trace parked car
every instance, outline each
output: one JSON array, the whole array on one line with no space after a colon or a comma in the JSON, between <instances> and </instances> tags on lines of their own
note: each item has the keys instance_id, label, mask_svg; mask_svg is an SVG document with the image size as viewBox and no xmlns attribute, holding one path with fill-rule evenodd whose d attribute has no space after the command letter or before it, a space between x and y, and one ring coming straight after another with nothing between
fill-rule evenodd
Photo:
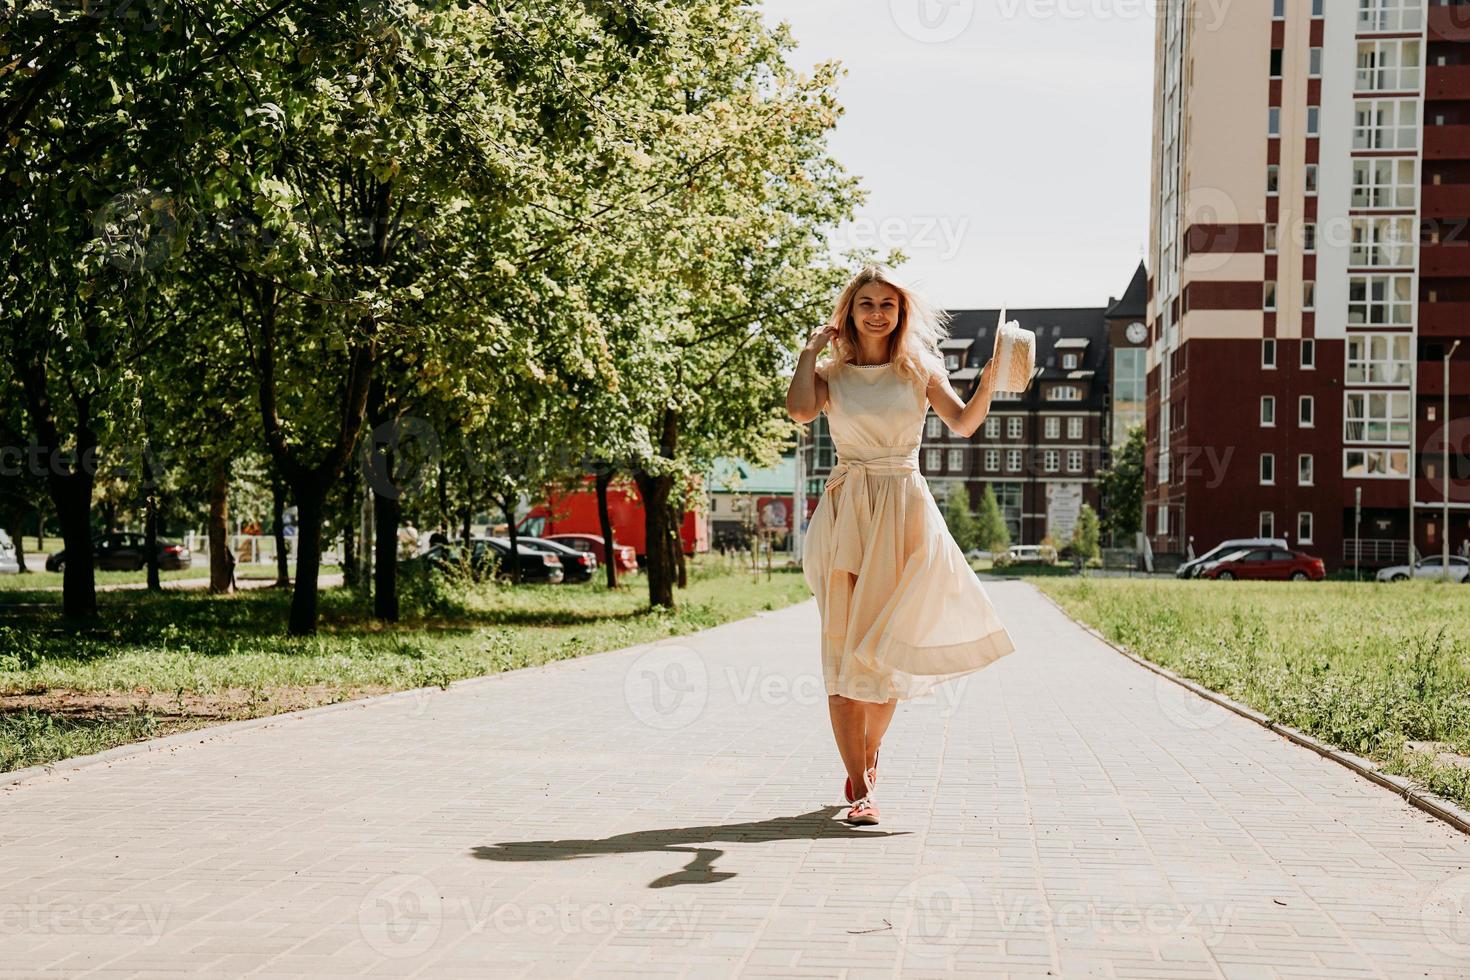
<instances>
[{"instance_id":1,"label":"parked car","mask_svg":"<svg viewBox=\"0 0 1470 980\"><path fill-rule=\"evenodd\" d=\"M578 549L565 543L544 538L530 536L522 537L518 535L516 542L558 555L562 560L565 582L583 582L591 580L599 568L597 556L589 550ZM501 539L508 547L509 538Z\"/></svg>"},{"instance_id":2,"label":"parked car","mask_svg":"<svg viewBox=\"0 0 1470 980\"><path fill-rule=\"evenodd\" d=\"M1440 580L1443 576L1442 556L1436 555L1424 558L1412 565L1401 565L1388 567L1378 571L1376 577L1378 581L1390 582L1405 581L1411 578ZM1470 577L1470 559L1457 555L1451 555L1449 561L1449 577L1452 582L1466 582Z\"/></svg>"},{"instance_id":3,"label":"parked car","mask_svg":"<svg viewBox=\"0 0 1470 980\"><path fill-rule=\"evenodd\" d=\"M410 574L420 570L457 573L464 572L475 578L484 578L492 574L497 564L487 547L481 545L469 553L459 544L440 543L415 556L398 560L398 566L401 572Z\"/></svg>"},{"instance_id":4,"label":"parked car","mask_svg":"<svg viewBox=\"0 0 1470 980\"><path fill-rule=\"evenodd\" d=\"M141 534L121 532L101 535L93 539L93 567L98 570L119 570L136 571L146 567L146 537ZM175 570L189 568L192 563L191 553L186 546L161 540L157 542L158 567L163 570ZM65 549L48 556L45 565L46 570L54 572L65 570L66 558Z\"/></svg>"},{"instance_id":5,"label":"parked car","mask_svg":"<svg viewBox=\"0 0 1470 980\"><path fill-rule=\"evenodd\" d=\"M19 568L16 548L13 541L4 529L0 529L0 574L18 574Z\"/></svg>"},{"instance_id":6,"label":"parked car","mask_svg":"<svg viewBox=\"0 0 1470 980\"><path fill-rule=\"evenodd\" d=\"M1201 573L1208 567L1237 551L1264 548L1288 549L1288 543L1282 538L1246 538L1244 539L1230 539L1222 542L1200 556L1182 563L1175 571L1176 578L1187 579L1201 577Z\"/></svg>"},{"instance_id":7,"label":"parked car","mask_svg":"<svg viewBox=\"0 0 1470 980\"><path fill-rule=\"evenodd\" d=\"M1004 564L1055 564L1057 560L1056 549L1048 545L1012 545L1004 554Z\"/></svg>"},{"instance_id":8,"label":"parked car","mask_svg":"<svg viewBox=\"0 0 1470 980\"><path fill-rule=\"evenodd\" d=\"M544 582L548 584L559 584L565 578L565 569L560 556L551 552L531 547L522 542L518 542L519 567L522 582ZM509 577L510 547L508 539L494 538L481 538L474 541L477 546L488 548L496 556L497 577Z\"/></svg>"},{"instance_id":9,"label":"parked car","mask_svg":"<svg viewBox=\"0 0 1470 980\"><path fill-rule=\"evenodd\" d=\"M1266 580L1319 581L1325 579L1325 567L1322 559L1297 551L1281 548L1239 549L1223 557L1200 573L1200 578L1219 580Z\"/></svg>"},{"instance_id":10,"label":"parked car","mask_svg":"<svg viewBox=\"0 0 1470 980\"><path fill-rule=\"evenodd\" d=\"M606 564L608 560L604 538L600 535L572 533L546 535L543 540L556 542L581 551L591 552L597 559L599 563ZM614 546L617 557L617 568L620 573L637 571L638 566L636 549L630 545L618 544Z\"/></svg>"}]
</instances>

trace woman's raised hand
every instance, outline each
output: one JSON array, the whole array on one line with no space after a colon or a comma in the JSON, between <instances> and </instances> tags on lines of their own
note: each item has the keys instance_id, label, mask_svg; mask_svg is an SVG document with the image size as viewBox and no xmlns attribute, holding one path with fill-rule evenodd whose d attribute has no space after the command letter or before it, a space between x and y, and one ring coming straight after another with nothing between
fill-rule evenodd
<instances>
[{"instance_id":1,"label":"woman's raised hand","mask_svg":"<svg viewBox=\"0 0 1470 980\"><path fill-rule=\"evenodd\" d=\"M835 323L829 322L813 332L806 345L806 350L817 354L831 341L836 337L837 327Z\"/></svg>"}]
</instances>

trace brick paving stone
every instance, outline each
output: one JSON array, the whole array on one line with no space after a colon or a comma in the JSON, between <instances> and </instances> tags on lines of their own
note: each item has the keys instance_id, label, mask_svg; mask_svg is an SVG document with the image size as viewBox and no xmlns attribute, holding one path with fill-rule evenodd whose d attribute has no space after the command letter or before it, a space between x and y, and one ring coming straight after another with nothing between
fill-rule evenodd
<instances>
[{"instance_id":1,"label":"brick paving stone","mask_svg":"<svg viewBox=\"0 0 1470 980\"><path fill-rule=\"evenodd\" d=\"M1348 771L1138 667L1079 629L1022 582L987 585L1020 648L1014 656L899 710L881 759L879 827L851 829L837 821L842 781L821 686L816 609L811 602L699 633L431 692L288 720L76 771L61 770L0 791L0 976L418 976L837 977L982 975L1195 978L1352 976L1470 978L1470 930L1435 929L1437 910L1470 899L1470 839Z\"/></svg>"}]
</instances>

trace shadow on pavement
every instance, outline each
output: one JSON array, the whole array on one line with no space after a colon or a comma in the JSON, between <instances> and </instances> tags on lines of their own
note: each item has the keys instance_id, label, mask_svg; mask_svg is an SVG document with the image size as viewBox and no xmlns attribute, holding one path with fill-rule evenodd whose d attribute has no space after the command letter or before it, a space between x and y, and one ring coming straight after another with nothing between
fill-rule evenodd
<instances>
[{"instance_id":1,"label":"shadow on pavement","mask_svg":"<svg viewBox=\"0 0 1470 980\"><path fill-rule=\"evenodd\" d=\"M621 854L641 852L666 852L695 855L681 870L655 879L647 887L660 888L678 885L715 883L735 877L737 873L716 871L713 863L725 853L721 849L694 846L714 842L753 843L799 839L880 838L903 835L908 831L890 832L850 826L832 818L847 807L830 806L796 816L757 821L632 832L601 839L578 839L508 842L473 848L472 853L479 859L513 862L569 860L603 854Z\"/></svg>"}]
</instances>

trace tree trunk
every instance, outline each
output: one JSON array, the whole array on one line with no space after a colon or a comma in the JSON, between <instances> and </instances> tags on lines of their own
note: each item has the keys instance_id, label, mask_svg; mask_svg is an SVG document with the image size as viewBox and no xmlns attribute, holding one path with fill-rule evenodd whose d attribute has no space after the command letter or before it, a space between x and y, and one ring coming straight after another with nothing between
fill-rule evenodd
<instances>
[{"instance_id":1,"label":"tree trunk","mask_svg":"<svg viewBox=\"0 0 1470 980\"><path fill-rule=\"evenodd\" d=\"M608 490L613 474L612 468L600 463L596 477L596 487L598 514L601 535L604 541L604 553L607 587L611 589L617 589L616 543L608 503Z\"/></svg>"},{"instance_id":2,"label":"tree trunk","mask_svg":"<svg viewBox=\"0 0 1470 980\"><path fill-rule=\"evenodd\" d=\"M145 546L147 590L153 592L161 592L158 558L158 517L157 498L150 487L145 498Z\"/></svg>"},{"instance_id":3,"label":"tree trunk","mask_svg":"<svg viewBox=\"0 0 1470 980\"><path fill-rule=\"evenodd\" d=\"M44 503L38 503L37 507L36 552L41 553L45 551L45 540L44 522L46 514L44 507Z\"/></svg>"},{"instance_id":4,"label":"tree trunk","mask_svg":"<svg viewBox=\"0 0 1470 980\"><path fill-rule=\"evenodd\" d=\"M13 540L15 548L18 574L27 574L29 571L26 561L26 553L24 545L24 536L19 527L19 520L16 524L17 530ZM38 521L39 519L39 509L38 511Z\"/></svg>"},{"instance_id":5,"label":"tree trunk","mask_svg":"<svg viewBox=\"0 0 1470 980\"><path fill-rule=\"evenodd\" d=\"M321 535L324 499L328 488L319 477L303 480L292 488L298 509L296 578L287 632L294 636L313 635L316 631L318 608L318 577L321 560Z\"/></svg>"},{"instance_id":6,"label":"tree trunk","mask_svg":"<svg viewBox=\"0 0 1470 980\"><path fill-rule=\"evenodd\" d=\"M468 551L472 546L472 506L467 504L463 512L462 523L462 539L464 548Z\"/></svg>"},{"instance_id":7,"label":"tree trunk","mask_svg":"<svg viewBox=\"0 0 1470 980\"><path fill-rule=\"evenodd\" d=\"M210 582L209 591L214 594L231 594L234 590L232 567L233 562L228 550L228 474L224 461L214 463L211 473L208 532L210 564Z\"/></svg>"},{"instance_id":8,"label":"tree trunk","mask_svg":"<svg viewBox=\"0 0 1470 980\"><path fill-rule=\"evenodd\" d=\"M358 500L356 481L354 480L345 497L343 509L344 542L342 564L344 586L350 589L356 588L360 580L358 543L361 530L361 507Z\"/></svg>"},{"instance_id":9,"label":"tree trunk","mask_svg":"<svg viewBox=\"0 0 1470 980\"><path fill-rule=\"evenodd\" d=\"M374 616L386 622L397 622L399 618L399 603L397 589L397 550L401 505L397 497L381 495L374 488L373 500L375 555L374 572ZM391 472L392 454L388 453L388 464Z\"/></svg>"},{"instance_id":10,"label":"tree trunk","mask_svg":"<svg viewBox=\"0 0 1470 980\"><path fill-rule=\"evenodd\" d=\"M277 588L289 588L291 584L287 538L285 534L284 515L287 504L287 490L284 482L279 475L275 475L272 484L272 517L276 556L277 578L272 587Z\"/></svg>"},{"instance_id":11,"label":"tree trunk","mask_svg":"<svg viewBox=\"0 0 1470 980\"><path fill-rule=\"evenodd\" d=\"M514 520L514 499L508 503L503 500L499 501L502 511L506 515L510 552L511 583L519 585L522 581L517 529Z\"/></svg>"},{"instance_id":12,"label":"tree trunk","mask_svg":"<svg viewBox=\"0 0 1470 980\"><path fill-rule=\"evenodd\" d=\"M53 476L48 479L61 530L66 557L63 572L63 616L74 621L94 618L97 612L91 518L93 479L83 466L77 473Z\"/></svg>"},{"instance_id":13,"label":"tree trunk","mask_svg":"<svg viewBox=\"0 0 1470 980\"><path fill-rule=\"evenodd\" d=\"M648 581L650 605L674 609L673 585L675 570L672 566L668 544L668 524L669 512L668 501L673 479L667 476L653 476L638 468L633 475L639 490L645 514L645 537L647 544L646 574Z\"/></svg>"},{"instance_id":14,"label":"tree trunk","mask_svg":"<svg viewBox=\"0 0 1470 980\"><path fill-rule=\"evenodd\" d=\"M687 589L688 585L687 571L682 536L682 527L685 511L680 507L671 508L671 535L670 542L672 550L672 557L677 576L677 587L681 589Z\"/></svg>"}]
</instances>

